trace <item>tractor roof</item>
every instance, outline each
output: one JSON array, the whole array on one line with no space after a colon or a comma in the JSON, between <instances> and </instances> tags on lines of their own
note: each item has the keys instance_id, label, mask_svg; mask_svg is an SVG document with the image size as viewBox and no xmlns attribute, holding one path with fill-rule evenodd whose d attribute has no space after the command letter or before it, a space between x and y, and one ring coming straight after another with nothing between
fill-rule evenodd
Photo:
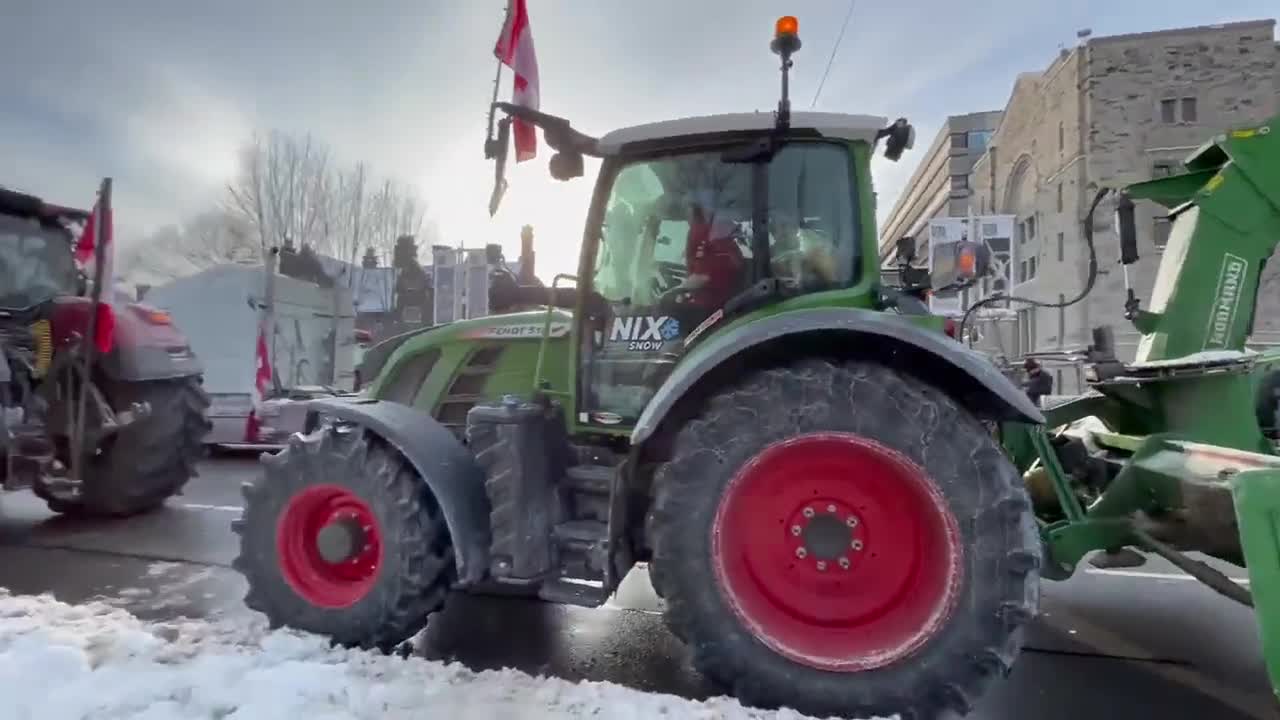
<instances>
[{"instance_id":1,"label":"tractor roof","mask_svg":"<svg viewBox=\"0 0 1280 720\"><path fill-rule=\"evenodd\" d=\"M752 112L690 117L638 125L616 130L605 135L598 142L599 151L604 155L615 154L624 146L632 143L687 136L702 135L725 132L766 131L774 126L775 118L773 112ZM819 112L796 112L791 114L790 122L791 128L814 130L827 137L873 142L877 132L889 123L886 117Z\"/></svg>"}]
</instances>

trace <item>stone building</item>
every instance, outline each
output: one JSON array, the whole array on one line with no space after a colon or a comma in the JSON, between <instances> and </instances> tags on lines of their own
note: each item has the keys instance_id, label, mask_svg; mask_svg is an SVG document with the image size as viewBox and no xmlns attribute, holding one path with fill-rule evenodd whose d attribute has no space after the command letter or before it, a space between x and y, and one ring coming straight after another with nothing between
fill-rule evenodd
<instances>
[{"instance_id":1,"label":"stone building","mask_svg":"<svg viewBox=\"0 0 1280 720\"><path fill-rule=\"evenodd\" d=\"M969 186L970 173L974 163L984 152L1001 116L1001 111L988 111L948 117L926 152L881 228L879 239L880 258L882 265L887 261L891 263L897 240L902 237L916 238L917 252L922 260L927 256L926 227L929 220L939 217L964 216L967 212L971 190Z\"/></svg>"},{"instance_id":2,"label":"stone building","mask_svg":"<svg viewBox=\"0 0 1280 720\"><path fill-rule=\"evenodd\" d=\"M1060 54L1043 72L1020 74L985 153L974 162L969 182L974 213L1016 215L1012 294L1053 302L1074 297L1087 281L1088 253L1082 234L1083 220L1099 188L1123 185L1176 171L1189 153L1217 132L1265 120L1280 111L1280 45L1275 40L1274 19L1087 39ZM1094 237L1100 269L1095 286L1088 298L1064 310L1013 305L1017 319L1001 333L987 331L987 343L1003 336L1001 351L1016 358L1030 351L1081 350L1089 343L1091 327L1111 325L1121 360L1131 360L1139 337L1123 317L1124 273L1117 263L1119 248L1112 227L1113 204L1104 201L1094 216ZM1128 271L1137 296L1148 299L1169 229L1161 207L1143 201L1137 208L1141 260ZM1259 345L1280 342L1280 262L1271 262L1264 278L1253 339ZM1079 386L1068 374L1060 377L1054 392L1073 392Z\"/></svg>"}]
</instances>

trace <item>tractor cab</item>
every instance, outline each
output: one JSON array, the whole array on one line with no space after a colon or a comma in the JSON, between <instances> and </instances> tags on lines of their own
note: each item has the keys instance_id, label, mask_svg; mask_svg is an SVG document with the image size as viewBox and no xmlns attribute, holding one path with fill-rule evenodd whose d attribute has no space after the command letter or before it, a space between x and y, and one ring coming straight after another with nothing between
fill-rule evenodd
<instances>
[{"instance_id":1,"label":"tractor cab","mask_svg":"<svg viewBox=\"0 0 1280 720\"><path fill-rule=\"evenodd\" d=\"M578 408L594 421L631 425L683 354L709 335L767 305L798 301L815 294L839 295L847 305L869 306L873 295L866 257L874 257L874 234L863 221L872 211L869 182L857 168L865 167L870 145L883 122L877 118L806 113L794 118L790 128L778 134L769 119L751 114L689 119L622 130L605 136L600 144L604 161L586 232L578 285L597 300L579 316L582 368ZM764 137L777 144L767 158L742 157ZM698 133L710 119L719 130L710 135Z\"/></svg>"},{"instance_id":2,"label":"tractor cab","mask_svg":"<svg viewBox=\"0 0 1280 720\"><path fill-rule=\"evenodd\" d=\"M0 309L11 315L23 313L43 305L55 297L80 294L83 290L84 277L75 261L72 248L73 240L69 225L87 219L86 213L48 205L35 198L11 191L0 189Z\"/></svg>"}]
</instances>

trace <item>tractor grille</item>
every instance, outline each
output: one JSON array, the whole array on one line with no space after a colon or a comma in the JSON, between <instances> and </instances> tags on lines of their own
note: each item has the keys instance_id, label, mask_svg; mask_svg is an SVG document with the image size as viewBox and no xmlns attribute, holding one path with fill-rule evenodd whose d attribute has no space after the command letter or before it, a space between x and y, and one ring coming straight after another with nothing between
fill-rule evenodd
<instances>
[{"instance_id":1,"label":"tractor grille","mask_svg":"<svg viewBox=\"0 0 1280 720\"><path fill-rule=\"evenodd\" d=\"M467 413L483 398L484 387L496 368L504 349L502 346L488 346L477 349L467 360L451 383L437 407L435 418L461 438L465 433Z\"/></svg>"},{"instance_id":2,"label":"tractor grille","mask_svg":"<svg viewBox=\"0 0 1280 720\"><path fill-rule=\"evenodd\" d=\"M34 359L33 366L36 377L43 377L51 365L53 356L53 344L51 334L51 323L46 319L41 319L32 324L30 328L31 335L34 342Z\"/></svg>"},{"instance_id":3,"label":"tractor grille","mask_svg":"<svg viewBox=\"0 0 1280 720\"><path fill-rule=\"evenodd\" d=\"M0 325L0 341L9 353L25 359L30 365L34 377L42 377L48 370L51 364L53 355L53 346L50 322L44 318L29 325Z\"/></svg>"}]
</instances>

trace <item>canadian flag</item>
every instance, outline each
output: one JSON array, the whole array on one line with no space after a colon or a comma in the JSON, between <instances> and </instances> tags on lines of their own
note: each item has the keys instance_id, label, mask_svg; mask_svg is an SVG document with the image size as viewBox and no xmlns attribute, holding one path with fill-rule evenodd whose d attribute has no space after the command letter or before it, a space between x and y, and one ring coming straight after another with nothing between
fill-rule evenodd
<instances>
[{"instance_id":1,"label":"canadian flag","mask_svg":"<svg viewBox=\"0 0 1280 720\"><path fill-rule=\"evenodd\" d=\"M525 0L511 0L502 32L495 46L494 54L501 63L511 68L514 74L513 104L523 106L535 110L539 109L539 91L538 68L527 8ZM533 159L536 155L536 130L534 126L517 119L513 123L517 163Z\"/></svg>"},{"instance_id":2,"label":"canadian flag","mask_svg":"<svg viewBox=\"0 0 1280 720\"><path fill-rule=\"evenodd\" d=\"M255 354L256 358L255 383L253 401L247 421L246 430L246 442L253 443L258 442L261 425L258 413L266 397L272 376L266 338L266 322L260 322Z\"/></svg>"},{"instance_id":3,"label":"canadian flag","mask_svg":"<svg viewBox=\"0 0 1280 720\"><path fill-rule=\"evenodd\" d=\"M103 244L102 253L103 262L102 275L103 290L101 296L104 301L109 303L114 299L111 291L114 287L113 266L112 260L113 250L113 224L112 211L109 203L105 208L100 197L95 204L78 240L75 249L75 258L84 267L95 260L95 253L99 242Z\"/></svg>"}]
</instances>

